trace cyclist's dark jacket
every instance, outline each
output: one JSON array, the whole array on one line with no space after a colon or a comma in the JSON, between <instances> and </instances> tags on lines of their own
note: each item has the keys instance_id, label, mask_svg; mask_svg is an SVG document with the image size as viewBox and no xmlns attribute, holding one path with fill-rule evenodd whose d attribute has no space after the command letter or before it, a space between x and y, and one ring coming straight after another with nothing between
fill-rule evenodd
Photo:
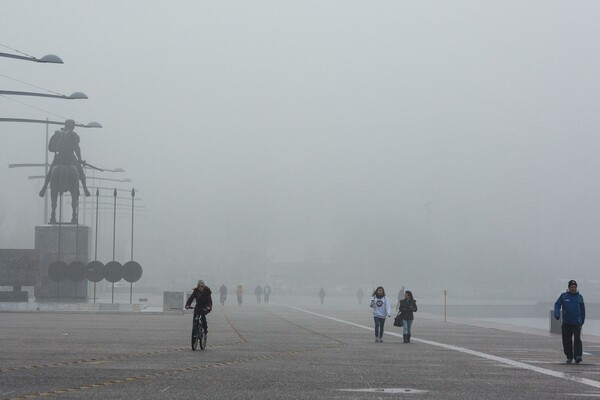
<instances>
[{"instance_id":1,"label":"cyclist's dark jacket","mask_svg":"<svg viewBox=\"0 0 600 400\"><path fill-rule=\"evenodd\" d=\"M206 314L212 310L212 299L211 295L212 291L209 287L205 286L203 293L196 287L193 292L188 299L186 303L186 307L190 307L194 299L196 302L195 311L203 308L207 310Z\"/></svg>"}]
</instances>

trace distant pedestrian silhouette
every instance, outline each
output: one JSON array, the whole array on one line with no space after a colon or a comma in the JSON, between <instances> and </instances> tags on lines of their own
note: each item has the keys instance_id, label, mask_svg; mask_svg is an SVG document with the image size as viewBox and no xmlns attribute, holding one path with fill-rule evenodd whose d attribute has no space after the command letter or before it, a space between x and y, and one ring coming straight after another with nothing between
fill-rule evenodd
<instances>
[{"instance_id":1,"label":"distant pedestrian silhouette","mask_svg":"<svg viewBox=\"0 0 600 400\"><path fill-rule=\"evenodd\" d=\"M364 293L362 289L363 288L359 288L356 295L357 296L357 300L359 305L362 304L363 296L364 298Z\"/></svg>"},{"instance_id":2,"label":"distant pedestrian silhouette","mask_svg":"<svg viewBox=\"0 0 600 400\"><path fill-rule=\"evenodd\" d=\"M405 298L405 288L403 285L398 293L397 300L398 298L398 305L399 307L399 303Z\"/></svg>"},{"instance_id":3,"label":"distant pedestrian silhouette","mask_svg":"<svg viewBox=\"0 0 600 400\"><path fill-rule=\"evenodd\" d=\"M264 302L267 303L269 302L269 300L271 292L271 288L269 284L266 284L264 288Z\"/></svg>"},{"instance_id":4,"label":"distant pedestrian silhouette","mask_svg":"<svg viewBox=\"0 0 600 400\"><path fill-rule=\"evenodd\" d=\"M254 293L256 297L257 304L260 304L263 294L263 290L259 283L255 289Z\"/></svg>"}]
</instances>

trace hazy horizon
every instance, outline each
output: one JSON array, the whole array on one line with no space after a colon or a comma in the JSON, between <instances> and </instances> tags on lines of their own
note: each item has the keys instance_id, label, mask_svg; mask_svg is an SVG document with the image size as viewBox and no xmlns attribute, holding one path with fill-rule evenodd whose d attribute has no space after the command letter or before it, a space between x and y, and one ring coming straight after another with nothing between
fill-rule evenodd
<instances>
[{"instance_id":1,"label":"hazy horizon","mask_svg":"<svg viewBox=\"0 0 600 400\"><path fill-rule=\"evenodd\" d=\"M520 1L397 2L332 1L122 2L64 1L59 4L10 0L3 3L0 52L15 54L8 47L39 57L51 53L62 57L64 65L41 64L0 57L0 90L85 92L89 100L66 100L0 95L1 117L101 122L103 129L78 129L84 159L98 166L125 169L125 173L94 174L108 178L130 178L134 183L101 182L103 187L136 188L139 205L147 208L136 214L134 257L145 268L141 284L175 289L207 276L215 289L224 281L231 287L242 281L249 289L266 282L297 286L360 287L382 284L393 294L402 286L438 293L443 289L467 291L484 288L502 297L504 288L554 293L570 279L595 280L600 251L600 189L597 183L600 143L598 106L600 54L594 49L600 37L599 2ZM0 122L0 178L5 188L0 193L0 248L33 248L34 226L43 223L43 203L37 195L42 182L26 177L44 174L41 168L8 168L8 164L44 162L44 125ZM117 221L117 255L123 261L129 260L131 217L126 207ZM112 208L101 217L99 260L108 261L112 250Z\"/></svg>"}]
</instances>

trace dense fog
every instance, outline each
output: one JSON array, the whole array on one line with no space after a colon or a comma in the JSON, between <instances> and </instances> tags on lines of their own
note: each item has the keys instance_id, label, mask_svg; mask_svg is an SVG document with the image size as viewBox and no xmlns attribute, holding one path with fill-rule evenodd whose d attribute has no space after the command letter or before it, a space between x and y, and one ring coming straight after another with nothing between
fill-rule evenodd
<instances>
[{"instance_id":1,"label":"dense fog","mask_svg":"<svg viewBox=\"0 0 600 400\"><path fill-rule=\"evenodd\" d=\"M394 294L404 285L419 297L441 297L445 288L454 296L552 298L573 278L590 294L600 290L596 267L600 258L600 194L599 75L600 3L547 1L254 1L63 1L59 3L9 0L2 3L0 52L14 54L16 50L38 57L53 53L65 60L63 65L37 63L0 57L0 90L62 93L85 92L87 101L0 95L0 117L101 122L103 129L78 128L83 158L96 166L125 169L125 173L86 172L93 186L104 186L98 229L98 258L106 262L112 258L113 221L112 188L136 191L133 256L145 268L138 285L168 290L192 288L200 277L213 287L242 284L249 288L269 283L277 293L314 294L323 286L332 294L352 294L381 284ZM43 168L8 168L8 164L45 162L45 124L0 122L0 248L33 248L34 226L44 223L44 207L39 192ZM116 231L116 259L128 261L131 248L131 196L120 191ZM89 226L94 217L91 197L82 208L80 222ZM96 180L131 178L131 183Z\"/></svg>"}]
</instances>

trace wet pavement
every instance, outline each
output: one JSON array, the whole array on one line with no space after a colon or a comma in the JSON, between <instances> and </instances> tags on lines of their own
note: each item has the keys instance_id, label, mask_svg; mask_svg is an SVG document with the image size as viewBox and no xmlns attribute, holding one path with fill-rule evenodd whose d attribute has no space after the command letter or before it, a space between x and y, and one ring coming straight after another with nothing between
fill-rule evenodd
<instances>
[{"instance_id":1,"label":"wet pavement","mask_svg":"<svg viewBox=\"0 0 600 400\"><path fill-rule=\"evenodd\" d=\"M565 365L559 337L537 329L521 329L497 323L468 320L444 321L436 316L416 313L411 344L402 344L402 330L392 326L392 320L387 321L383 343L375 343L370 310L366 305L324 305L278 299L271 304L217 305L210 315L208 344L205 350L192 351L190 345L191 313L92 313L0 312L0 399L33 398L90 399L170 399L193 398L238 399L557 399L600 396L600 339L584 335L584 362L579 365Z\"/></svg>"}]
</instances>

